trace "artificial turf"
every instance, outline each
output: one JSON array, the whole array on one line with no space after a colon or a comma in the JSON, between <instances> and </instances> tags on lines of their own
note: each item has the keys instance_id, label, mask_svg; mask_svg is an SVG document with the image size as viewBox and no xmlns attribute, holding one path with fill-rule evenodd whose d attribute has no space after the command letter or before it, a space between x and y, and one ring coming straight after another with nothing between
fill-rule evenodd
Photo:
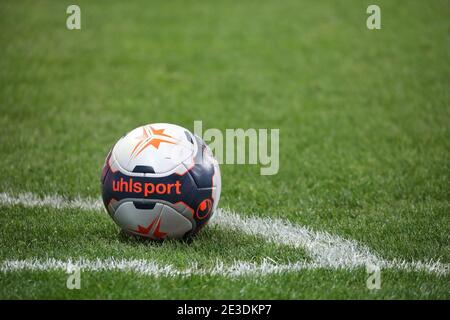
<instances>
[{"instance_id":1,"label":"artificial turf","mask_svg":"<svg viewBox=\"0 0 450 320\"><path fill-rule=\"evenodd\" d=\"M376 1L382 11L382 30L366 29L366 9L371 1L242 1L109 1L79 1L83 29L70 31L65 27L67 1L0 1L0 192L91 197L99 197L99 174L106 154L116 140L131 129L146 123L170 122L192 129L194 120L203 120L203 128L280 128L280 170L276 176L261 176L256 165L222 165L222 192L220 205L245 215L282 218L298 224L357 240L388 259L435 260L450 264L449 166L450 162L450 93L449 1ZM83 289L75 293L67 289L61 272L0 274L0 297L5 298L145 298L450 298L449 278L390 270L383 272L383 288L374 293L365 287L365 270L341 271L313 270L291 274L232 280L221 277L194 277L190 279L156 279L117 273L87 273ZM191 245L170 241L158 246L122 238L112 220L97 213L3 205L0 209L0 259L47 258L89 257L150 258L180 266L191 260L204 264L235 259L257 261L267 256L280 262L307 257L302 250L280 247L231 230L209 227Z\"/></svg>"}]
</instances>

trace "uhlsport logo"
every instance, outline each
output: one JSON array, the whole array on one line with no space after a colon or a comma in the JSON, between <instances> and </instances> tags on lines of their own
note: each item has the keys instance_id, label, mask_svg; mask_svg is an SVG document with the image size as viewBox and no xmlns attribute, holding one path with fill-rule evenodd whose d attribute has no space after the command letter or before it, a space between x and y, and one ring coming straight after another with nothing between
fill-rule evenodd
<instances>
[{"instance_id":1,"label":"uhlsport logo","mask_svg":"<svg viewBox=\"0 0 450 320\"><path fill-rule=\"evenodd\" d=\"M180 181L176 181L172 183L157 183L147 182L133 181L133 178L125 179L122 177L118 180L112 180L112 188L113 192L125 192L129 193L142 194L146 197L155 194L163 195L164 194L181 194L181 186L182 186Z\"/></svg>"}]
</instances>

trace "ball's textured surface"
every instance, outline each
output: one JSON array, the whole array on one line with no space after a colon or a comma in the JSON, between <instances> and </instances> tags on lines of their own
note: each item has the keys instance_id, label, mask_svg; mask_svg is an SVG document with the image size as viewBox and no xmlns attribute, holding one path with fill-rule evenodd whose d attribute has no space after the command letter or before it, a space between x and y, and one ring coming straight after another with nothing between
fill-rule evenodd
<instances>
[{"instance_id":1,"label":"ball's textured surface","mask_svg":"<svg viewBox=\"0 0 450 320\"><path fill-rule=\"evenodd\" d=\"M101 174L102 193L103 201L111 217L123 230L129 233L158 240L166 238L180 238L192 235L199 231L209 220L216 210L220 195L221 187L221 180L219 166L207 145L199 138L186 129L176 125L163 123L155 123L134 129L119 140L108 154Z\"/></svg>"}]
</instances>

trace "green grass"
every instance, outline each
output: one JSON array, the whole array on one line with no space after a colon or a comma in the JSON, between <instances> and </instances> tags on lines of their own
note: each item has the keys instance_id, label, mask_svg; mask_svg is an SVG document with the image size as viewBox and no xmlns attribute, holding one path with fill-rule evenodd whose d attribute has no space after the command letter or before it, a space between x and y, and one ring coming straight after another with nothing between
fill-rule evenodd
<instances>
[{"instance_id":1,"label":"green grass","mask_svg":"<svg viewBox=\"0 0 450 320\"><path fill-rule=\"evenodd\" d=\"M128 259L143 259L156 260L162 264L166 263L181 267L195 261L200 267L212 265L218 260L228 263L239 260L259 262L264 258L269 257L280 264L308 258L301 250L269 243L257 237L246 236L236 231L221 229L215 225L206 229L191 241L186 242L173 240L166 241L162 244L149 241L135 239L120 232L107 214L80 212L73 210L37 209L27 209L19 206L15 208L1 209L0 221L4 232L0 241L0 260L5 260L12 257L16 259L24 259L36 257L49 257L57 259L82 258L92 259L114 257Z\"/></svg>"},{"instance_id":2,"label":"green grass","mask_svg":"<svg viewBox=\"0 0 450 320\"><path fill-rule=\"evenodd\" d=\"M367 276L365 271L332 271L321 270L283 275L275 275L258 278L241 278L225 281L220 276L210 277L204 277L196 276L185 279L159 278L141 277L134 274L114 272L108 273L81 273L81 290L70 290L66 288L67 275L63 272L24 272L12 274L2 281L0 289L0 295L10 298L25 298L32 299L38 297L48 299L94 299L100 297L104 298L143 299L293 299L417 299L440 299L448 296L448 289L432 276L426 275L387 271L382 274L382 290L369 291L365 285ZM19 282L23 287L18 287Z\"/></svg>"},{"instance_id":3,"label":"green grass","mask_svg":"<svg viewBox=\"0 0 450 320\"><path fill-rule=\"evenodd\" d=\"M280 128L280 172L274 176L259 176L259 166L221 165L223 183L221 204L245 215L280 217L302 225L357 240L387 258L450 261L449 165L450 161L450 92L449 1L377 1L382 11L382 30L369 32L365 25L368 1L319 1L180 1L124 2L78 1L82 12L82 31L68 31L65 27L67 1L0 1L0 191L99 197L99 173L106 153L119 137L134 127L151 122L171 122L193 129L193 120L203 120L203 128ZM365 270L334 272L319 270L279 276L233 280L219 277L195 277L191 279L156 279L116 273L87 273L80 292L66 290L64 273L29 273L0 274L0 298L97 298L101 297L208 298L450 298L450 279L415 273L384 271L382 289L374 293L365 288ZM266 256L281 262L305 257L304 252L263 242L257 238L209 227L191 244L169 242L159 245L133 241L120 236L117 228L107 216L73 210L31 209L20 207L0 207L0 259L36 257L103 257L150 258L181 265L193 259L202 264L239 259L257 262Z\"/></svg>"}]
</instances>

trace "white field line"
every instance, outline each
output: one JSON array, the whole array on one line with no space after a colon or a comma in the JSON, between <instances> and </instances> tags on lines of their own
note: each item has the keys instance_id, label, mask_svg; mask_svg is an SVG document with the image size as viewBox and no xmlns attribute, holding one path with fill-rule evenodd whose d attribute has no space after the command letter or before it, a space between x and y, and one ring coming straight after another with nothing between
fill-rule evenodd
<instances>
[{"instance_id":1,"label":"white field line","mask_svg":"<svg viewBox=\"0 0 450 320\"><path fill-rule=\"evenodd\" d=\"M159 266L156 262L141 260L82 260L75 262L90 270L141 270L137 272L144 274L179 275L202 274L221 274L238 276L248 274L264 274L322 268L331 269L353 269L371 264L381 268L423 272L441 275L449 274L450 265L434 261L423 262L419 261L387 260L372 252L365 246L353 240L346 239L321 231L314 231L308 228L296 225L284 220L278 219L251 217L244 217L230 211L221 209L211 223L222 227L240 231L249 235L259 236L265 240L282 245L287 245L303 249L312 257L312 263L301 261L288 264L276 264L266 261L260 264L239 261L227 266L219 263L208 269L198 269L194 266L190 266L183 270L178 270L171 266ZM57 195L48 196L41 198L31 193L13 195L6 193L0 193L0 205L21 205L29 207L40 207L65 208L95 211L104 211L101 199L81 198L68 199ZM61 261L52 259L42 260L7 260L2 263L0 270L7 271L26 269L32 270L51 269L62 269L71 261Z\"/></svg>"},{"instance_id":2,"label":"white field line","mask_svg":"<svg viewBox=\"0 0 450 320\"><path fill-rule=\"evenodd\" d=\"M170 264L161 264L160 262L140 259L117 259L113 258L89 260L90 259L66 260L48 259L6 260L0 263L0 272L4 273L20 271L54 271L73 272L74 268L78 268L82 271L98 272L107 271L116 271L127 272L141 275L159 277L178 277L201 276L219 276L233 278L245 276L262 276L274 274L283 274L305 270L334 269L333 267L325 267L318 263L301 261L285 264L278 264L273 262L269 259L265 259L260 263L237 261L231 264L227 265L221 262L217 262L210 267L199 267L194 262L183 269L180 269ZM435 265L419 263L400 263L394 262L391 264L386 264L380 267L380 270L385 269L404 270L402 271L431 273L441 276L448 274L448 270L442 269L442 265ZM337 268L341 270L354 270L352 269L347 269Z\"/></svg>"},{"instance_id":3,"label":"white field line","mask_svg":"<svg viewBox=\"0 0 450 320\"><path fill-rule=\"evenodd\" d=\"M355 241L347 240L337 236L331 235L325 232L313 231L306 227L295 225L287 221L279 219L251 217L243 217L227 210L221 210L213 222L223 226L235 230L239 230L247 234L259 236L269 241L280 244L303 248L311 257L314 261L323 266L336 268L340 267L345 268L351 268L364 266L368 263L378 265L382 260L374 254L367 248Z\"/></svg>"},{"instance_id":4,"label":"white field line","mask_svg":"<svg viewBox=\"0 0 450 320\"><path fill-rule=\"evenodd\" d=\"M0 265L0 272L29 271L56 271L73 272L75 266L82 271L90 271L94 272L105 271L119 271L158 277L185 277L197 275L200 276L221 276L233 278L233 277L250 276L274 274L304 270L314 270L321 267L314 263L300 262L285 264L276 264L265 258L261 263L257 263L241 261L236 261L232 264L226 265L221 262L217 262L210 267L198 267L194 262L182 270L170 264L162 264L155 261L138 259L122 260L112 258L101 260L100 259L92 260L84 259L63 261L49 258L45 260L36 259L18 260L9 260L3 261Z\"/></svg>"},{"instance_id":5,"label":"white field line","mask_svg":"<svg viewBox=\"0 0 450 320\"><path fill-rule=\"evenodd\" d=\"M21 193L16 195L12 195L7 193L0 193L0 204L5 205L21 205L27 207L49 207L59 209L71 209L92 210L99 211L104 209L104 205L100 199L84 198L76 197L70 200L59 195L48 195L44 197L39 197L32 193Z\"/></svg>"}]
</instances>

